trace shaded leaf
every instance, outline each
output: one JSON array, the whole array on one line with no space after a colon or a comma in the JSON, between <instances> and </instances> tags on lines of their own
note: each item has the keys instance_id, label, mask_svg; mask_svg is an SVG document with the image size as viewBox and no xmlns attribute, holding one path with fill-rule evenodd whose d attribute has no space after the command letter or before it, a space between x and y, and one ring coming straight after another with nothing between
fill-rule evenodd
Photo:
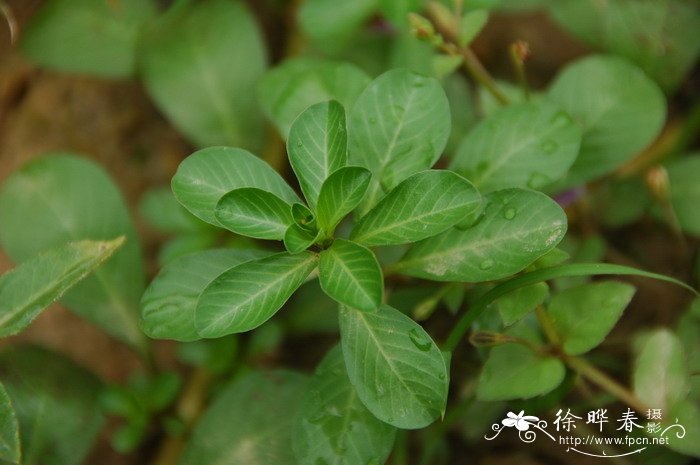
<instances>
[{"instance_id":1,"label":"shaded leaf","mask_svg":"<svg viewBox=\"0 0 700 465\"><path fill-rule=\"evenodd\" d=\"M319 254L319 278L322 289L331 297L342 304L361 310L370 312L376 310L382 302L384 284L381 270L376 258L369 249L353 242L341 239L335 239L332 245Z\"/></svg>"},{"instance_id":2,"label":"shaded leaf","mask_svg":"<svg viewBox=\"0 0 700 465\"><path fill-rule=\"evenodd\" d=\"M138 303L144 288L144 274L138 238L121 195L107 174L93 162L70 154L56 153L29 162L7 178L0 192L0 241L6 253L18 264L52 247L79 240L110 240L120 236L126 236L126 243L90 276L83 280L63 296L61 303L114 336L142 350L146 342L138 324Z\"/></svg>"},{"instance_id":3,"label":"shaded leaf","mask_svg":"<svg viewBox=\"0 0 700 465\"><path fill-rule=\"evenodd\" d=\"M336 346L328 352L315 371L304 396L300 409L301 413L294 423L293 438L294 451L299 465L316 465L320 463L354 464L365 465L373 460L377 463L384 463L392 451L396 429L379 420L362 404L348 378L340 346Z\"/></svg>"},{"instance_id":4,"label":"shaded leaf","mask_svg":"<svg viewBox=\"0 0 700 465\"><path fill-rule=\"evenodd\" d=\"M549 293L549 289L546 283L537 283L535 284L517 289L499 298L495 302L504 325L509 326L518 321L544 302Z\"/></svg>"},{"instance_id":5,"label":"shaded leaf","mask_svg":"<svg viewBox=\"0 0 700 465\"><path fill-rule=\"evenodd\" d=\"M697 209L700 201L700 183L697 182L700 175L700 154L693 154L686 157L673 161L667 166L669 181L669 190L671 204L682 229L690 234L700 235L700 211Z\"/></svg>"},{"instance_id":6,"label":"shaded leaf","mask_svg":"<svg viewBox=\"0 0 700 465\"><path fill-rule=\"evenodd\" d=\"M172 189L178 201L200 219L216 226L221 226L215 216L215 209L218 202L224 195L233 190L247 187L256 188L272 193L289 203L298 202L298 197L277 172L263 161L249 152L238 148L212 147L195 152L182 162L172 180Z\"/></svg>"},{"instance_id":7,"label":"shaded leaf","mask_svg":"<svg viewBox=\"0 0 700 465\"><path fill-rule=\"evenodd\" d=\"M311 40L315 44L322 49L332 52L340 50L378 7L379 0L359 0L348 2L339 2L332 0L310 0L303 3L299 11L298 17L300 28Z\"/></svg>"},{"instance_id":8,"label":"shaded leaf","mask_svg":"<svg viewBox=\"0 0 700 465\"><path fill-rule=\"evenodd\" d=\"M200 339L195 326L195 311L199 296L209 283L225 271L245 262L261 258L269 254L263 251L236 249L212 249L182 256L165 265L147 288L141 300L141 327L149 337L161 339L173 339L181 341L190 341Z\"/></svg>"},{"instance_id":9,"label":"shaded leaf","mask_svg":"<svg viewBox=\"0 0 700 465\"><path fill-rule=\"evenodd\" d=\"M18 333L30 324L43 309L60 298L65 292L83 279L114 253L124 243L124 237L110 241L83 241L70 243L49 250L24 262L0 277L0 337L10 336Z\"/></svg>"},{"instance_id":10,"label":"shaded leaf","mask_svg":"<svg viewBox=\"0 0 700 465\"><path fill-rule=\"evenodd\" d=\"M406 275L441 281L455 281L478 282L504 278L520 271L557 245L567 230L566 215L558 205L546 195L533 191L517 189L508 189L490 193L485 198L486 204L484 216L473 226L467 230L452 229L442 234L415 244L394 268Z\"/></svg>"},{"instance_id":11,"label":"shaded leaf","mask_svg":"<svg viewBox=\"0 0 700 465\"><path fill-rule=\"evenodd\" d=\"M287 141L287 150L290 162L306 199L311 208L315 209L321 187L330 174L347 164L347 136L345 118L345 111L342 105L334 100L313 105L307 109L294 120Z\"/></svg>"},{"instance_id":12,"label":"shaded leaf","mask_svg":"<svg viewBox=\"0 0 700 465\"><path fill-rule=\"evenodd\" d=\"M180 2L150 24L141 40L140 72L149 94L156 104L179 129L198 146L231 145L256 150L262 145L264 133L263 117L258 108L255 93L250 91L258 82L266 67L266 51L260 31L253 17L243 2L224 0L209 0L201 2Z\"/></svg>"},{"instance_id":13,"label":"shaded leaf","mask_svg":"<svg viewBox=\"0 0 700 465\"><path fill-rule=\"evenodd\" d=\"M378 312L370 313L342 307L340 313L340 326L342 347L349 378L362 402L377 418L396 427L409 429L426 427L444 413L449 383L447 369L441 351L422 327L396 309L383 304Z\"/></svg>"},{"instance_id":14,"label":"shaded leaf","mask_svg":"<svg viewBox=\"0 0 700 465\"><path fill-rule=\"evenodd\" d=\"M221 274L206 287L199 298L195 313L195 325L200 336L208 338L220 337L228 334L244 332L258 327L275 314L303 282L315 267L317 262L317 256L309 251L293 255L281 253L239 265Z\"/></svg>"},{"instance_id":15,"label":"shaded leaf","mask_svg":"<svg viewBox=\"0 0 700 465\"><path fill-rule=\"evenodd\" d=\"M20 447L19 428L17 420L12 402L3 385L0 382L0 460L12 463L20 463L21 451Z\"/></svg>"},{"instance_id":16,"label":"shaded leaf","mask_svg":"<svg viewBox=\"0 0 700 465\"><path fill-rule=\"evenodd\" d=\"M462 177L450 171L430 170L414 174L400 183L357 223L351 234L351 239L367 245L397 245L417 241L443 232L467 216L471 215L481 207L481 196L471 183Z\"/></svg>"}]
</instances>

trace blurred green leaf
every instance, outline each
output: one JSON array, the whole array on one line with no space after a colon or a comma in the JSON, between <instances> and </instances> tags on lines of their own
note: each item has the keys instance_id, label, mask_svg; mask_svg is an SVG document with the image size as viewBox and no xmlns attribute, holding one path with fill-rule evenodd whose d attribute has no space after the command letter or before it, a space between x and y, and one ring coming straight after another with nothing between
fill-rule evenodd
<instances>
[{"instance_id":1,"label":"blurred green leaf","mask_svg":"<svg viewBox=\"0 0 700 465\"><path fill-rule=\"evenodd\" d=\"M141 300L141 328L150 337L161 339L173 339L181 341L190 341L199 339L195 324L195 311L200 294L211 282L225 271L245 262L258 259L269 254L265 252L253 250L219 249L213 249L186 255L166 264L147 288Z\"/></svg>"},{"instance_id":2,"label":"blurred green leaf","mask_svg":"<svg viewBox=\"0 0 700 465\"><path fill-rule=\"evenodd\" d=\"M295 58L283 62L265 74L260 82L258 95L262 108L278 129L283 138L287 139L293 120L306 109L314 104L330 100L336 100L346 108L351 108L362 91L370 81L370 77L352 64L339 62L316 60L308 58ZM338 10L335 3L333 9Z\"/></svg>"},{"instance_id":3,"label":"blurred green leaf","mask_svg":"<svg viewBox=\"0 0 700 465\"><path fill-rule=\"evenodd\" d=\"M231 145L253 150L261 149L264 133L264 121L252 89L264 73L267 61L267 55L262 37L254 18L243 2L227 0L207 0L196 2L179 2L149 25L141 40L140 72L147 90L157 105L178 128L198 146Z\"/></svg>"},{"instance_id":4,"label":"blurred green leaf","mask_svg":"<svg viewBox=\"0 0 700 465\"><path fill-rule=\"evenodd\" d=\"M15 464L20 463L21 453L19 430L17 419L12 402L4 386L0 382L0 460Z\"/></svg>"},{"instance_id":5,"label":"blurred green leaf","mask_svg":"<svg viewBox=\"0 0 700 465\"><path fill-rule=\"evenodd\" d=\"M126 237L126 243L90 276L83 280L64 295L61 303L114 336L142 350L146 342L138 324L138 303L144 288L144 275L138 238L121 195L107 174L93 162L69 154L55 153L48 156L31 161L6 179L0 192L0 243L14 262L22 262L52 247L79 240L111 240L122 235Z\"/></svg>"},{"instance_id":6,"label":"blurred green leaf","mask_svg":"<svg viewBox=\"0 0 700 465\"><path fill-rule=\"evenodd\" d=\"M519 321L530 312L543 303L549 293L549 288L546 283L542 282L517 289L497 299L494 303L497 307L504 325L509 326Z\"/></svg>"},{"instance_id":7,"label":"blurred green leaf","mask_svg":"<svg viewBox=\"0 0 700 465\"><path fill-rule=\"evenodd\" d=\"M358 221L351 234L351 239L366 245L396 245L418 241L443 232L464 218L474 213L481 205L481 197L479 193L469 181L454 172L443 170L427 170L412 175L401 182L394 188L373 208Z\"/></svg>"},{"instance_id":8,"label":"blurred green leaf","mask_svg":"<svg viewBox=\"0 0 700 465\"><path fill-rule=\"evenodd\" d=\"M488 21L489 15L488 10L482 9L476 9L465 13L460 19L458 29L458 44L462 47L468 46L472 41L481 31Z\"/></svg>"},{"instance_id":9,"label":"blurred green leaf","mask_svg":"<svg viewBox=\"0 0 700 465\"><path fill-rule=\"evenodd\" d=\"M669 190L670 200L679 223L683 231L696 235L700 235L700 213L698 206L700 203L700 184L697 179L700 179L700 153L696 153L670 162L667 167L669 182Z\"/></svg>"},{"instance_id":10,"label":"blurred green leaf","mask_svg":"<svg viewBox=\"0 0 700 465\"><path fill-rule=\"evenodd\" d=\"M223 196L218 202L215 208L215 216L220 224L234 233L250 237L262 239L283 240L288 227L294 222L291 213L291 205L272 193L264 190L252 187L245 187L232 190Z\"/></svg>"},{"instance_id":11,"label":"blurred green leaf","mask_svg":"<svg viewBox=\"0 0 700 465\"><path fill-rule=\"evenodd\" d=\"M555 329L562 340L564 352L570 355L577 355L585 353L599 345L613 328L619 319L635 293L635 288L628 284L610 281L587 284L562 291L554 295L546 308Z\"/></svg>"},{"instance_id":12,"label":"blurred green leaf","mask_svg":"<svg viewBox=\"0 0 700 465\"><path fill-rule=\"evenodd\" d=\"M49 250L24 262L0 277L0 337L14 335L26 328L43 309L60 298L65 292L87 276L113 254L124 243L124 237L109 241L83 241L69 243Z\"/></svg>"},{"instance_id":13,"label":"blurred green leaf","mask_svg":"<svg viewBox=\"0 0 700 465\"><path fill-rule=\"evenodd\" d=\"M153 227L160 232L175 234L179 233L186 234L195 234L207 230L208 226L190 213L180 204L174 196L170 188L164 187L162 188L154 188L148 191L141 199L139 205L139 210L143 218L145 218L149 225Z\"/></svg>"},{"instance_id":14,"label":"blurred green leaf","mask_svg":"<svg viewBox=\"0 0 700 465\"><path fill-rule=\"evenodd\" d=\"M446 145L451 126L449 105L444 91L437 80L417 74L405 69L394 69L379 76L365 89L350 112L349 123L349 140L350 162L370 169L374 177L364 204L363 212L375 205L382 196L412 174L432 167L439 158Z\"/></svg>"},{"instance_id":15,"label":"blurred green leaf","mask_svg":"<svg viewBox=\"0 0 700 465\"><path fill-rule=\"evenodd\" d=\"M441 351L423 328L401 312L383 304L378 311L370 314L342 306L340 313L340 325L342 348L349 378L362 402L377 418L398 428L411 429L426 427L444 413L449 384L447 367Z\"/></svg>"},{"instance_id":16,"label":"blurred green leaf","mask_svg":"<svg viewBox=\"0 0 700 465\"><path fill-rule=\"evenodd\" d=\"M223 196L232 190L249 187L256 188L272 193L290 204L299 201L298 197L277 172L266 163L249 152L238 148L212 147L194 153L181 162L175 175L172 180L172 189L178 201L200 219L216 226L221 226L215 215L216 205Z\"/></svg>"},{"instance_id":17,"label":"blurred green leaf","mask_svg":"<svg viewBox=\"0 0 700 465\"><path fill-rule=\"evenodd\" d=\"M332 245L319 254L319 280L322 288L328 295L342 304L364 311L371 312L378 309L383 297L384 283L382 272L375 256L369 249L354 242L341 239L335 239Z\"/></svg>"},{"instance_id":18,"label":"blurred green leaf","mask_svg":"<svg viewBox=\"0 0 700 465\"><path fill-rule=\"evenodd\" d=\"M297 465L292 449L292 425L307 384L307 377L296 373L278 370L269 372L253 372L233 381L223 388L200 420L185 448L179 465L224 464L268 465Z\"/></svg>"},{"instance_id":19,"label":"blurred green leaf","mask_svg":"<svg viewBox=\"0 0 700 465\"><path fill-rule=\"evenodd\" d=\"M316 104L308 108L294 120L287 141L287 150L290 163L295 173L305 197L310 207L315 210L321 186L331 173L347 164L347 137L345 117L345 111L342 105L336 101L330 101Z\"/></svg>"},{"instance_id":20,"label":"blurred green leaf","mask_svg":"<svg viewBox=\"0 0 700 465\"><path fill-rule=\"evenodd\" d=\"M566 213L552 200L540 192L518 189L507 189L493 192L485 196L486 205L484 216L473 226L467 230L452 229L432 238L416 243L393 268L400 273L431 280L478 282L505 278L521 270L557 245L567 231Z\"/></svg>"},{"instance_id":21,"label":"blurred green leaf","mask_svg":"<svg viewBox=\"0 0 700 465\"><path fill-rule=\"evenodd\" d=\"M121 0L117 2L86 0L48 0L43 4L22 31L20 46L22 52L29 58L40 65L63 72L85 74L103 77L116 78L128 77L134 74L137 39L143 25L152 19L156 13L156 3L152 0Z\"/></svg>"},{"instance_id":22,"label":"blurred green leaf","mask_svg":"<svg viewBox=\"0 0 700 465\"><path fill-rule=\"evenodd\" d=\"M281 253L241 264L224 272L211 282L202 292L197 303L195 314L195 325L200 337L211 338L248 331L261 325L277 312L317 265L317 256L309 251L296 254Z\"/></svg>"},{"instance_id":23,"label":"blurred green leaf","mask_svg":"<svg viewBox=\"0 0 700 465\"><path fill-rule=\"evenodd\" d=\"M548 96L574 118L583 127L583 136L580 153L563 184L570 186L594 179L615 169L645 148L659 135L666 118L666 102L663 94L656 84L645 75L643 71L625 60L613 56L593 55L576 61L566 66L555 79L548 92Z\"/></svg>"},{"instance_id":24,"label":"blurred green leaf","mask_svg":"<svg viewBox=\"0 0 700 465\"><path fill-rule=\"evenodd\" d=\"M320 463L336 463L364 465L373 461L380 464L385 462L392 450L396 429L379 420L362 404L348 378L340 346L336 346L328 352L316 369L303 398L299 415L293 427L293 446L299 465L316 465Z\"/></svg>"},{"instance_id":25,"label":"blurred green leaf","mask_svg":"<svg viewBox=\"0 0 700 465\"><path fill-rule=\"evenodd\" d=\"M575 124L569 115L553 104L542 101L537 103L514 104L488 117L476 126L464 139L451 163L450 168L461 174L471 181L481 190L486 192L503 188L518 187L540 189L564 176L578 155L581 142L581 131Z\"/></svg>"},{"instance_id":26,"label":"blurred green leaf","mask_svg":"<svg viewBox=\"0 0 700 465\"><path fill-rule=\"evenodd\" d=\"M21 433L22 465L78 465L83 462L95 443L104 422L98 403L98 395L101 388L100 380L86 370L60 355L35 347L11 347L0 353L0 375L14 406Z\"/></svg>"},{"instance_id":27,"label":"blurred green leaf","mask_svg":"<svg viewBox=\"0 0 700 465\"><path fill-rule=\"evenodd\" d=\"M359 0L339 2L332 0L307 0L302 4L298 14L299 27L310 39L315 45L323 50L331 52L337 52L345 46L353 35L378 8L380 0Z\"/></svg>"}]
</instances>

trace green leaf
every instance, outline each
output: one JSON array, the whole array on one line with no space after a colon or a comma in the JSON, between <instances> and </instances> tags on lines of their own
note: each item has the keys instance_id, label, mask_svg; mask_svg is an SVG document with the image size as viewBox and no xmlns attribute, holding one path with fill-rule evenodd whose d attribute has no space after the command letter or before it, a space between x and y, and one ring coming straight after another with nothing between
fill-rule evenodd
<instances>
[{"instance_id":1,"label":"green leaf","mask_svg":"<svg viewBox=\"0 0 700 465\"><path fill-rule=\"evenodd\" d=\"M547 309L552 321L553 325L563 342L563 351L570 355L578 355L589 351L601 343L613 328L634 295L635 288L628 284L611 281L606 282L594 283L564 290L553 296Z\"/></svg>"},{"instance_id":2,"label":"green leaf","mask_svg":"<svg viewBox=\"0 0 700 465\"><path fill-rule=\"evenodd\" d=\"M543 303L549 293L549 288L546 283L538 283L517 289L497 299L495 303L504 325L509 326L519 321L531 311Z\"/></svg>"},{"instance_id":3,"label":"green leaf","mask_svg":"<svg viewBox=\"0 0 700 465\"><path fill-rule=\"evenodd\" d=\"M696 61L700 52L700 13L695 3L685 1L665 0L619 0L604 2L569 0L560 0L549 3L552 16L576 36L594 47L626 58L634 62L659 83L670 94L679 86Z\"/></svg>"},{"instance_id":4,"label":"green leaf","mask_svg":"<svg viewBox=\"0 0 700 465\"><path fill-rule=\"evenodd\" d=\"M347 137L345 117L345 111L342 105L334 100L313 105L307 109L295 119L292 125L287 142L287 149L289 160L298 180L305 197L312 209L315 209L321 186L331 173L347 164Z\"/></svg>"},{"instance_id":5,"label":"green leaf","mask_svg":"<svg viewBox=\"0 0 700 465\"><path fill-rule=\"evenodd\" d=\"M583 136L580 153L563 183L568 186L594 179L615 169L648 146L660 133L666 117L666 103L660 88L639 69L620 58L599 55L584 58L569 65L556 77L547 94L583 127Z\"/></svg>"},{"instance_id":6,"label":"green leaf","mask_svg":"<svg viewBox=\"0 0 700 465\"><path fill-rule=\"evenodd\" d=\"M700 236L700 213L698 210L698 205L700 201L700 183L697 182L700 175L700 154L696 153L672 162L667 166L669 181L670 200L679 223L682 229L686 232Z\"/></svg>"},{"instance_id":7,"label":"green leaf","mask_svg":"<svg viewBox=\"0 0 700 465\"><path fill-rule=\"evenodd\" d=\"M317 262L317 256L309 251L293 255L284 253L241 264L222 273L207 286L199 297L195 313L195 324L199 335L206 338L220 337L228 334L244 332L258 327L275 314L303 282L315 267Z\"/></svg>"},{"instance_id":8,"label":"green leaf","mask_svg":"<svg viewBox=\"0 0 700 465\"><path fill-rule=\"evenodd\" d=\"M488 21L489 15L488 10L482 9L478 9L467 12L463 15L459 22L458 31L458 44L462 47L468 46L472 41L481 31Z\"/></svg>"},{"instance_id":9,"label":"green leaf","mask_svg":"<svg viewBox=\"0 0 700 465\"><path fill-rule=\"evenodd\" d=\"M521 344L513 343L507 343L492 348L480 374L476 390L477 398L482 401L495 401L515 399L526 399L545 394L553 390L563 381L566 371L564 364L557 358L550 356L537 354L531 349ZM523 321L510 328L505 334L513 337L517 337L540 342L538 336Z\"/></svg>"},{"instance_id":10,"label":"green leaf","mask_svg":"<svg viewBox=\"0 0 700 465\"><path fill-rule=\"evenodd\" d=\"M114 253L125 242L123 237L110 241L85 241L69 243L52 249L24 262L0 277L0 338L16 334L28 326L43 309L60 298L65 292L83 279Z\"/></svg>"},{"instance_id":11,"label":"green leaf","mask_svg":"<svg viewBox=\"0 0 700 465\"><path fill-rule=\"evenodd\" d=\"M139 211L142 217L146 219L147 223L159 232L175 234L193 234L200 233L207 230L208 226L190 213L180 204L174 196L170 188L165 187L163 188L155 188L146 192L139 204Z\"/></svg>"},{"instance_id":12,"label":"green leaf","mask_svg":"<svg viewBox=\"0 0 700 465\"><path fill-rule=\"evenodd\" d=\"M342 304L361 310L369 312L376 311L382 301L384 284L381 269L374 254L367 248L353 242L337 238L330 247L319 254L319 278L322 289L331 297Z\"/></svg>"},{"instance_id":13,"label":"green leaf","mask_svg":"<svg viewBox=\"0 0 700 465\"><path fill-rule=\"evenodd\" d=\"M448 372L441 351L423 328L401 312L383 304L378 312L370 313L342 307L340 313L341 342L346 366L350 380L363 404L379 419L399 428L412 429L425 427L444 413L448 390Z\"/></svg>"},{"instance_id":14,"label":"green leaf","mask_svg":"<svg viewBox=\"0 0 700 465\"><path fill-rule=\"evenodd\" d=\"M535 103L527 103L511 105L485 119L467 135L449 167L471 180L482 192L513 187L526 187L538 189L562 177L572 165L578 154L581 142L581 131L575 124L571 117L554 105L545 101Z\"/></svg>"},{"instance_id":15,"label":"green leaf","mask_svg":"<svg viewBox=\"0 0 700 465\"><path fill-rule=\"evenodd\" d=\"M307 207L303 204L299 203L294 203L291 207L291 215L294 222L297 225L301 228L311 233L315 233L317 230L316 219L314 213Z\"/></svg>"},{"instance_id":16,"label":"green leaf","mask_svg":"<svg viewBox=\"0 0 700 465\"><path fill-rule=\"evenodd\" d=\"M362 404L348 378L340 346L336 346L328 352L315 371L303 398L299 416L296 420L293 429L293 441L294 451L299 465L335 464L353 464L364 465L373 461L378 464L384 463L392 451L396 429L378 419Z\"/></svg>"},{"instance_id":17,"label":"green leaf","mask_svg":"<svg viewBox=\"0 0 700 465\"><path fill-rule=\"evenodd\" d=\"M262 251L237 249L213 249L185 255L170 262L163 267L146 290L141 301L141 327L149 337L161 339L173 339L181 341L191 341L200 339L195 326L195 311L199 296L209 283L225 271L248 261L262 258L268 254Z\"/></svg>"},{"instance_id":18,"label":"green leaf","mask_svg":"<svg viewBox=\"0 0 700 465\"><path fill-rule=\"evenodd\" d=\"M305 58L295 58L284 62L265 74L260 84L258 93L262 108L278 129L281 135L286 139L294 120L306 109L314 104L330 100L336 100L349 109L370 81L370 77L352 64L339 62L316 60Z\"/></svg>"},{"instance_id":19,"label":"green leaf","mask_svg":"<svg viewBox=\"0 0 700 465\"><path fill-rule=\"evenodd\" d=\"M235 233L255 238L263 239L282 240L289 225L293 224L290 205L274 194L257 188L247 187L232 190L221 198L215 207L215 216L221 225Z\"/></svg>"},{"instance_id":20,"label":"green leaf","mask_svg":"<svg viewBox=\"0 0 700 465\"><path fill-rule=\"evenodd\" d=\"M478 282L504 278L520 271L557 245L567 230L566 214L552 199L538 192L518 189L508 189L490 193L485 198L486 204L484 216L473 226L467 230L452 229L440 235L415 244L395 267L397 271L411 276L440 281L455 281Z\"/></svg>"},{"instance_id":21,"label":"green leaf","mask_svg":"<svg viewBox=\"0 0 700 465\"><path fill-rule=\"evenodd\" d=\"M138 325L138 304L144 288L144 274L138 238L121 195L107 174L93 162L69 154L55 153L30 162L7 178L0 192L0 241L6 253L18 264L52 247L79 240L111 240L122 235L126 237L126 243L90 276L83 280L63 296L61 303L117 338L143 350L146 341Z\"/></svg>"},{"instance_id":22,"label":"green leaf","mask_svg":"<svg viewBox=\"0 0 700 465\"><path fill-rule=\"evenodd\" d=\"M298 16L299 26L306 36L317 46L324 50L331 52L336 52L340 50L363 24L378 8L379 0L358 0L347 2L338 2L334 0L308 0L301 5Z\"/></svg>"},{"instance_id":23,"label":"green leaf","mask_svg":"<svg viewBox=\"0 0 700 465\"><path fill-rule=\"evenodd\" d=\"M295 223L289 226L285 232L284 241L285 247L288 252L295 254L307 249L319 239L320 233L313 233Z\"/></svg>"},{"instance_id":24,"label":"green leaf","mask_svg":"<svg viewBox=\"0 0 700 465\"><path fill-rule=\"evenodd\" d=\"M14 407L21 434L21 465L77 465L83 463L98 437L104 421L99 408L98 395L102 387L100 381L92 374L61 355L34 347L12 347L0 353L0 370L5 387Z\"/></svg>"},{"instance_id":25,"label":"green leaf","mask_svg":"<svg viewBox=\"0 0 700 465\"><path fill-rule=\"evenodd\" d=\"M457 174L450 171L436 170L427 170L413 175L401 182L358 222L351 234L351 239L367 245L397 245L413 242L430 237L443 232L480 208L481 196L471 183Z\"/></svg>"},{"instance_id":26,"label":"green leaf","mask_svg":"<svg viewBox=\"0 0 700 465\"><path fill-rule=\"evenodd\" d=\"M50 0L43 4L22 31L20 46L21 50L28 58L42 66L64 72L85 74L104 77L121 78L133 75L135 71L135 59L137 40L141 27L157 13L155 2L151 0L121 0L117 3L104 1L96 2L92 0Z\"/></svg>"},{"instance_id":27,"label":"green leaf","mask_svg":"<svg viewBox=\"0 0 700 465\"><path fill-rule=\"evenodd\" d=\"M321 188L316 209L319 228L325 233L326 237L332 237L334 231L339 222L359 205L365 195L371 179L371 174L366 168L351 166L339 169L330 175Z\"/></svg>"},{"instance_id":28,"label":"green leaf","mask_svg":"<svg viewBox=\"0 0 700 465\"><path fill-rule=\"evenodd\" d=\"M204 221L217 226L221 226L215 216L215 209L218 202L225 194L233 190L248 187L257 188L274 194L290 204L299 201L298 197L277 172L266 163L249 152L238 148L212 147L195 152L182 162L172 180L172 189L178 201L192 213Z\"/></svg>"},{"instance_id":29,"label":"green leaf","mask_svg":"<svg viewBox=\"0 0 700 465\"><path fill-rule=\"evenodd\" d=\"M10 398L4 386L0 382L0 460L15 464L20 462L21 454L19 432L19 428L16 415Z\"/></svg>"},{"instance_id":30,"label":"green leaf","mask_svg":"<svg viewBox=\"0 0 700 465\"><path fill-rule=\"evenodd\" d=\"M375 177L366 203L368 207L374 206L381 196L412 174L432 167L439 158L446 145L450 131L450 109L445 93L437 80L417 74L406 69L395 69L382 74L369 85L358 99L350 114L349 123L349 146L351 163L367 167Z\"/></svg>"},{"instance_id":31,"label":"green leaf","mask_svg":"<svg viewBox=\"0 0 700 465\"><path fill-rule=\"evenodd\" d=\"M243 2L224 0L210 0L203 2L181 2L152 22L144 33L141 42L140 72L149 95L172 122L191 140L198 146L225 145L240 146L254 151L262 146L264 131L264 121L257 104L255 93L251 91L260 79L266 67L267 55L261 33L253 17Z\"/></svg>"},{"instance_id":32,"label":"green leaf","mask_svg":"<svg viewBox=\"0 0 700 465\"><path fill-rule=\"evenodd\" d=\"M178 465L223 464L267 465L298 465L292 450L291 431L298 407L307 385L307 378L297 373L279 370L267 372L253 372L235 380L222 388L219 394L198 423L191 438L187 444Z\"/></svg>"},{"instance_id":33,"label":"green leaf","mask_svg":"<svg viewBox=\"0 0 700 465\"><path fill-rule=\"evenodd\" d=\"M595 263L575 263L543 268L525 273L497 285L480 297L473 305L470 311L464 314L455 327L445 344L447 350L453 351L466 331L484 312L493 301L517 289L540 282L566 277L605 275L627 275L645 277L671 283L688 290L698 296L698 292L687 284L670 277L625 266L613 264Z\"/></svg>"}]
</instances>

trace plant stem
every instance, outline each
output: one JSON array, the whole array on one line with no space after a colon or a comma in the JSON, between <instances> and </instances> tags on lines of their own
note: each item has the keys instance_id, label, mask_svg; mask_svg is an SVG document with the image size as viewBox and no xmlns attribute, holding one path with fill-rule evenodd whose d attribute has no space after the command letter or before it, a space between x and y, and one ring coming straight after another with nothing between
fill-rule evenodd
<instances>
[{"instance_id":1,"label":"plant stem","mask_svg":"<svg viewBox=\"0 0 700 465\"><path fill-rule=\"evenodd\" d=\"M581 357L573 356L564 356L563 359L568 366L579 374L598 386L616 397L621 401L638 412L645 412L650 408L627 388L616 381Z\"/></svg>"},{"instance_id":2,"label":"plant stem","mask_svg":"<svg viewBox=\"0 0 700 465\"><path fill-rule=\"evenodd\" d=\"M557 333L553 323L551 319L547 313L542 305L538 305L535 310L536 316L541 327L550 343L558 347L561 345L561 338Z\"/></svg>"},{"instance_id":3,"label":"plant stem","mask_svg":"<svg viewBox=\"0 0 700 465\"><path fill-rule=\"evenodd\" d=\"M510 59L515 71L517 79L523 91L526 100L530 100L530 90L527 79L527 75L525 69L525 61L530 52L528 44L523 41L519 40L511 44L509 51Z\"/></svg>"},{"instance_id":4,"label":"plant stem","mask_svg":"<svg viewBox=\"0 0 700 465\"><path fill-rule=\"evenodd\" d=\"M463 59L463 68L470 74L474 80L491 93L496 100L503 105L507 105L510 103L508 98L496 85L494 80L473 51L468 47L460 47L457 45L458 41L456 32L453 24L447 24L437 11L435 4L431 2L426 6L426 11L430 20L434 25L437 31L444 39L448 43L443 43L439 48L446 53L455 56L461 56Z\"/></svg>"}]
</instances>

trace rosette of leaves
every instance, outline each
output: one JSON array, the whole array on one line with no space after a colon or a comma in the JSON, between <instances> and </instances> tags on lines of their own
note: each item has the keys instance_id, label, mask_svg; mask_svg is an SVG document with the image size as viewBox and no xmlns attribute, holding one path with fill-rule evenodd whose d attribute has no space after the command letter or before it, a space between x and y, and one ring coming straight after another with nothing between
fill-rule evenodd
<instances>
[{"instance_id":1,"label":"rosette of leaves","mask_svg":"<svg viewBox=\"0 0 700 465\"><path fill-rule=\"evenodd\" d=\"M305 281L318 277L322 290L339 303L341 346L326 357L313 376L303 402L311 407L303 409L294 425L294 450L298 463L363 463L389 455L396 428L412 429L425 427L444 414L449 384L449 358L420 325L400 311L384 303L384 271L437 281L476 282L504 279L520 271L557 245L566 231L566 215L554 201L540 192L518 188L493 190L483 197L470 181L454 171L431 169L443 153L450 131L450 108L439 81L399 68L379 76L364 89L347 113L343 105L333 100L311 105L292 122L287 139L287 152L304 200L263 160L240 148L217 147L200 150L183 161L171 183L177 201L201 220L240 235L277 242L278 252L225 249L192 253L169 262L148 288L142 300L142 326L149 336L188 341L254 330L273 316ZM382 268L377 253L385 246L403 246L405 255Z\"/></svg>"}]
</instances>

